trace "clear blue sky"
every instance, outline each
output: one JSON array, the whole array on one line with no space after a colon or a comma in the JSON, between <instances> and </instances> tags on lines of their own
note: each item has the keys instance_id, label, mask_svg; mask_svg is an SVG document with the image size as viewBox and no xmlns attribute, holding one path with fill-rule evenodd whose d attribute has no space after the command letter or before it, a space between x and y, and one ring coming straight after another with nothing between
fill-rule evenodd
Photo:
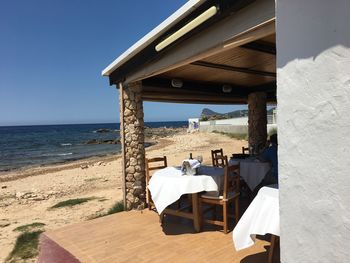
<instances>
[{"instance_id":1,"label":"clear blue sky","mask_svg":"<svg viewBox=\"0 0 350 263\"><path fill-rule=\"evenodd\" d=\"M119 122L119 106L118 99L119 93L114 87L109 86L108 77L101 77L101 71L118 56L139 39L151 30L186 2L185 0L120 1L114 0L19 0L5 1L0 0L0 125L79 123ZM200 116L201 109L207 105L195 105L152 103L144 103L146 121L185 120L190 117ZM242 107L236 106L209 106L209 108L221 112L226 112Z\"/></svg>"}]
</instances>

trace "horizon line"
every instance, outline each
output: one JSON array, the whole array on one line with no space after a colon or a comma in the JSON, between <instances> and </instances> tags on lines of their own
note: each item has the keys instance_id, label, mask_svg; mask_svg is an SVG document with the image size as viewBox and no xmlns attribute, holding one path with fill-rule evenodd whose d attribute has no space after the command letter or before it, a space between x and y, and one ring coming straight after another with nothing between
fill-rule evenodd
<instances>
[{"instance_id":1,"label":"horizon line","mask_svg":"<svg viewBox=\"0 0 350 263\"><path fill-rule=\"evenodd\" d=\"M1 125L0 123L0 127L16 127L33 126L47 126L64 125L85 125L102 124L120 124L120 122L98 122L94 123L69 123L45 124L21 124L5 125ZM174 120L170 121L145 121L145 123L163 122L186 122L189 120Z\"/></svg>"}]
</instances>

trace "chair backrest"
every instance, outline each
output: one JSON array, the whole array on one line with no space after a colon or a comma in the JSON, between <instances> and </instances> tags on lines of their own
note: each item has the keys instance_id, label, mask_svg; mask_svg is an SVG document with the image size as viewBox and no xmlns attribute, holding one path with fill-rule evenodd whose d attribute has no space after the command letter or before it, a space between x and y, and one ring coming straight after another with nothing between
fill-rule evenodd
<instances>
[{"instance_id":1,"label":"chair backrest","mask_svg":"<svg viewBox=\"0 0 350 263\"><path fill-rule=\"evenodd\" d=\"M225 166L224 171L224 182L223 197L225 200L228 196L228 193L231 191L238 193L240 192L240 164L236 164L238 165Z\"/></svg>"},{"instance_id":2,"label":"chair backrest","mask_svg":"<svg viewBox=\"0 0 350 263\"><path fill-rule=\"evenodd\" d=\"M167 157L165 156L161 157L157 157L148 159L147 157L145 160L146 178L146 183L147 185L151 176L150 171L155 170L162 169L167 167Z\"/></svg>"},{"instance_id":3,"label":"chair backrest","mask_svg":"<svg viewBox=\"0 0 350 263\"><path fill-rule=\"evenodd\" d=\"M228 160L227 156L217 155L218 156L214 157L214 163L215 163L214 167L221 167L223 168L227 166L228 164Z\"/></svg>"},{"instance_id":4,"label":"chair backrest","mask_svg":"<svg viewBox=\"0 0 350 263\"><path fill-rule=\"evenodd\" d=\"M249 148L247 147L242 147L242 154L249 154Z\"/></svg>"},{"instance_id":5,"label":"chair backrest","mask_svg":"<svg viewBox=\"0 0 350 263\"><path fill-rule=\"evenodd\" d=\"M218 163L218 161L222 160L223 155L224 156L222 147L221 149L215 150L211 150L212 161L212 165L215 167L222 167L223 165L223 163ZM220 156L222 158L217 158Z\"/></svg>"}]
</instances>

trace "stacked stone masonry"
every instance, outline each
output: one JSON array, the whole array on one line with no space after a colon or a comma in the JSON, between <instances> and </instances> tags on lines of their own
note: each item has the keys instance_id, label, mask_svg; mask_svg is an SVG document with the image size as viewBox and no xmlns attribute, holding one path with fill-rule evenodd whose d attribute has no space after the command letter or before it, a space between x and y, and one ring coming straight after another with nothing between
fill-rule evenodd
<instances>
[{"instance_id":1,"label":"stacked stone masonry","mask_svg":"<svg viewBox=\"0 0 350 263\"><path fill-rule=\"evenodd\" d=\"M144 134L143 106L142 97L141 98L142 87L141 83L136 82L124 87L122 97L124 107L123 108L123 133L122 140L124 143L124 149L125 157L124 155L125 187L126 209L129 210L135 209L140 210L145 208L146 204L146 200L145 163Z\"/></svg>"},{"instance_id":2,"label":"stacked stone masonry","mask_svg":"<svg viewBox=\"0 0 350 263\"><path fill-rule=\"evenodd\" d=\"M267 136L267 122L266 99L266 92L255 92L249 94L248 99L248 115L249 115L248 119L249 125L248 124L249 145L253 145L259 148L264 147L266 142Z\"/></svg>"}]
</instances>

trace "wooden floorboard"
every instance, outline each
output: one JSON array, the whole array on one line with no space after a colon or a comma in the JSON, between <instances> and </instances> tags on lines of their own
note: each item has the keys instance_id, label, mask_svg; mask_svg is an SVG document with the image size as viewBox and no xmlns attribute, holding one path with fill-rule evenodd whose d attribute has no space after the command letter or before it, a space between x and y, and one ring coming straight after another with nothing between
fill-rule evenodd
<instances>
[{"instance_id":1,"label":"wooden floorboard","mask_svg":"<svg viewBox=\"0 0 350 263\"><path fill-rule=\"evenodd\" d=\"M263 240L258 240L255 245L247 249L237 252L234 247L232 239L232 232L226 235L216 229L205 227L201 233L195 233L190 220L168 216L165 220L164 224L160 226L158 215L152 211L145 210L141 212L134 211L130 212L123 212L89 221L68 226L55 230L47 231L45 235L69 252L82 262L109 262L222 262L267 262L267 254L266 249L271 244Z\"/></svg>"}]
</instances>

